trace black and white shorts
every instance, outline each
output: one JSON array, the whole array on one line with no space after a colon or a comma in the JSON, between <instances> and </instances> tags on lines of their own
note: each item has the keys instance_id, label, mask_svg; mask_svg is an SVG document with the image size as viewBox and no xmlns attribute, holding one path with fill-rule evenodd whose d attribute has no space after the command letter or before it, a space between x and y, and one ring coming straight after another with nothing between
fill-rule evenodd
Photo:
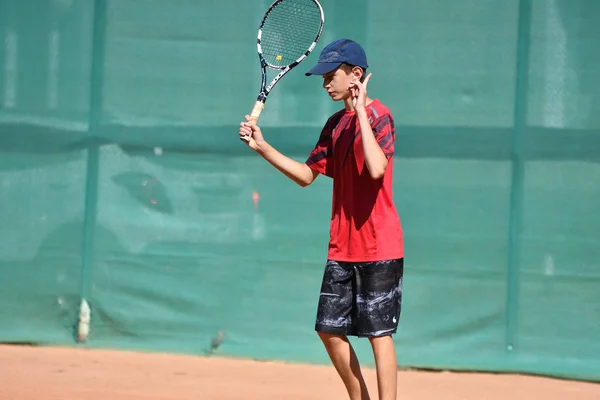
<instances>
[{"instance_id":1,"label":"black and white shorts","mask_svg":"<svg viewBox=\"0 0 600 400\"><path fill-rule=\"evenodd\" d=\"M368 262L340 262L328 260L324 272L316 320L315 330L319 332L351 336L366 337L374 337L390 335L396 333L401 310L403 271L403 259Z\"/></svg>"}]
</instances>

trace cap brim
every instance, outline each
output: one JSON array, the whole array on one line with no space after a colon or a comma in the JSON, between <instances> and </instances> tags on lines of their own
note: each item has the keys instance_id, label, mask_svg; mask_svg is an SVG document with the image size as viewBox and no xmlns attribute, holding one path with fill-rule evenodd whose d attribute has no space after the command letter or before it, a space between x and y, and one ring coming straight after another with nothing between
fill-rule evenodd
<instances>
[{"instance_id":1,"label":"cap brim","mask_svg":"<svg viewBox=\"0 0 600 400\"><path fill-rule=\"evenodd\" d=\"M335 62L333 63L318 63L314 66L307 72L306 71L305 76L316 75L321 75L326 74L334 70L339 67L342 63L343 62Z\"/></svg>"}]
</instances>

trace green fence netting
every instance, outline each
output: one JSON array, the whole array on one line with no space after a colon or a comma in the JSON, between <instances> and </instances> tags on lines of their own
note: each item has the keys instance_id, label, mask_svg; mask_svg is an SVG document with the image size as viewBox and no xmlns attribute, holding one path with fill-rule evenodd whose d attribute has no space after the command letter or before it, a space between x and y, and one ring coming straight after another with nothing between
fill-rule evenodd
<instances>
[{"instance_id":1,"label":"green fence netting","mask_svg":"<svg viewBox=\"0 0 600 400\"><path fill-rule=\"evenodd\" d=\"M74 344L81 298L88 300L92 314L90 336L84 345L203 354L220 330L224 333L221 355L321 363L328 358L313 330L319 286L326 255L331 182L322 177L306 190L298 187L249 150L237 139L237 125L253 105L260 81L255 45L256 29L269 1L115 0L0 0L0 331L0 341ZM406 233L406 262L403 310L397 341L399 366L523 372L600 381L600 36L600 2L593 0L423 0L322 0L326 16L324 32L315 52L337 37L351 37L365 45L373 74L368 91L389 105L397 120L395 198ZM341 106L324 95L319 78L304 78L302 65L277 85L261 118L264 132L276 148L302 162L310 151L326 118ZM360 359L372 365L368 342L356 342Z\"/></svg>"}]
</instances>

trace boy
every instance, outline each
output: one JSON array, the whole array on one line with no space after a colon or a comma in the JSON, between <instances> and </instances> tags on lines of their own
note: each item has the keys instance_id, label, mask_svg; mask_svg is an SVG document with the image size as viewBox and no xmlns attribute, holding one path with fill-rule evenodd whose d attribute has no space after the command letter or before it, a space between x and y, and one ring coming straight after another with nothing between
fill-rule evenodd
<instances>
[{"instance_id":1,"label":"boy","mask_svg":"<svg viewBox=\"0 0 600 400\"><path fill-rule=\"evenodd\" d=\"M392 198L392 176L395 132L393 119L389 109L376 99L368 98L366 89L371 75L364 76L368 67L366 53L358 43L347 39L339 39L326 46L321 52L318 63L305 75L322 75L324 88L333 101L343 101L345 107L330 117L323 128L318 141L305 163L300 163L280 153L266 142L259 127L252 123L241 122L239 133L248 146L288 177L303 187L310 185L320 173L333 179L333 197L329 247L318 306L315 328L325 347L352 400L370 399L355 352L347 336L369 337L375 359L380 400L396 399L397 385L397 367L394 343L391 335L396 332L401 306L404 249L401 224Z\"/></svg>"}]
</instances>

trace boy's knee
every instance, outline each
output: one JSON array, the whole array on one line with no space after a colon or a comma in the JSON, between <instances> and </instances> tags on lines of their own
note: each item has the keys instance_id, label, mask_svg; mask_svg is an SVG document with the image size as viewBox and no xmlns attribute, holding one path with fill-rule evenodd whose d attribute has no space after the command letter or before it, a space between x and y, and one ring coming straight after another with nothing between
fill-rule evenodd
<instances>
[{"instance_id":1,"label":"boy's knee","mask_svg":"<svg viewBox=\"0 0 600 400\"><path fill-rule=\"evenodd\" d=\"M388 352L392 350L395 346L393 339L391 335L385 335L383 336L369 337L369 340L374 351L379 352L383 351L384 352Z\"/></svg>"},{"instance_id":2,"label":"boy's knee","mask_svg":"<svg viewBox=\"0 0 600 400\"><path fill-rule=\"evenodd\" d=\"M381 336L374 336L368 337L368 338L371 343L376 342L381 342L393 340L393 339L391 335L385 335Z\"/></svg>"},{"instance_id":3,"label":"boy's knee","mask_svg":"<svg viewBox=\"0 0 600 400\"><path fill-rule=\"evenodd\" d=\"M327 333L328 332L317 332L317 333L321 340L325 343L346 342L348 341L347 337L343 335Z\"/></svg>"}]
</instances>

